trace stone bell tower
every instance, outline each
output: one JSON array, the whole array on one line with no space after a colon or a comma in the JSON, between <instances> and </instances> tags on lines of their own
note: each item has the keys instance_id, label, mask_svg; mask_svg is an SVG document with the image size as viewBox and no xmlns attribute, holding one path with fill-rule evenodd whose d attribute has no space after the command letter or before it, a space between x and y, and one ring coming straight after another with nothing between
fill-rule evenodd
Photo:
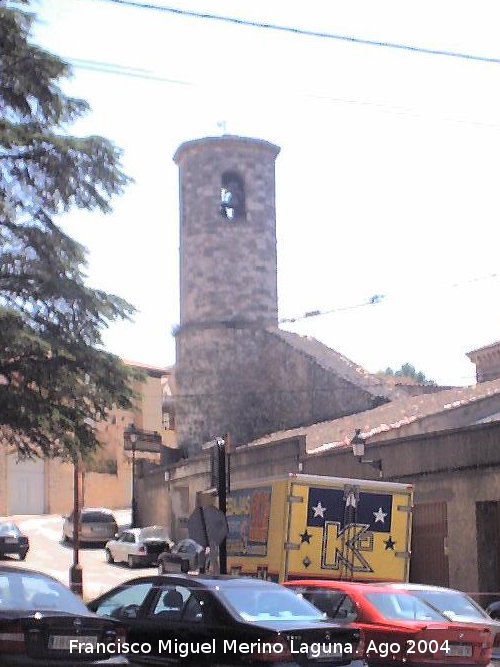
<instances>
[{"instance_id":1,"label":"stone bell tower","mask_svg":"<svg viewBox=\"0 0 500 667\"><path fill-rule=\"evenodd\" d=\"M280 148L263 140L227 135L186 142L179 147L174 157L180 173L180 323L176 335L176 383L177 387L176 426L179 444L193 454L209 439L230 432L237 445L243 443L247 436L239 426L250 392L257 392L259 356L258 331L278 325L275 196L275 161Z\"/></svg>"}]
</instances>

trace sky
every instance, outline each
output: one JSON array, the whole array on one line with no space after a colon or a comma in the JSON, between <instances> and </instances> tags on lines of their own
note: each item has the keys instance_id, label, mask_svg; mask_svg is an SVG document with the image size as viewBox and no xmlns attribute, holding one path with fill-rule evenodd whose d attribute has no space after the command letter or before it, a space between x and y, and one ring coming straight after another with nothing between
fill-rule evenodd
<instances>
[{"instance_id":1,"label":"sky","mask_svg":"<svg viewBox=\"0 0 500 667\"><path fill-rule=\"evenodd\" d=\"M282 147L276 163L279 316L285 329L316 338L373 373L408 362L440 385L467 385L475 382L475 370L465 353L500 340L499 296L500 282L500 47L498 40L500 9L497 0L312 0L305 2L266 0L157 0L145 3L375 42L379 45L266 29L124 5L108 0L36 0L35 42L73 63L73 77L62 86L67 93L88 100L92 111L71 128L75 135L104 135L123 149L123 166L135 182L114 202L111 215L74 211L59 219L63 228L87 247L89 284L122 296L138 308L133 322L110 325L104 336L107 349L127 359L158 366L175 364L173 329L179 322L178 171L171 158L182 141L227 133L265 139ZM480 57L468 58L380 45L388 43ZM302 317L315 310L319 316Z\"/></svg>"}]
</instances>

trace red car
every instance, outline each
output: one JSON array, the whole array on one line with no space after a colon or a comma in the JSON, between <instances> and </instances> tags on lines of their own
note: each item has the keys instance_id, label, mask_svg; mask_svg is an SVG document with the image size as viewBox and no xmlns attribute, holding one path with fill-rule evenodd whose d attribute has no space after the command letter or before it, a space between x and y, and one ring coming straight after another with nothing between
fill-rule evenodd
<instances>
[{"instance_id":1,"label":"red car","mask_svg":"<svg viewBox=\"0 0 500 667\"><path fill-rule=\"evenodd\" d=\"M283 584L308 600L334 620L348 622L363 630L365 635L365 657L372 667L409 665L413 667L442 666L487 666L491 659L493 636L489 628L451 622L435 609L409 593L386 586L339 581L318 581L298 580Z\"/></svg>"}]
</instances>

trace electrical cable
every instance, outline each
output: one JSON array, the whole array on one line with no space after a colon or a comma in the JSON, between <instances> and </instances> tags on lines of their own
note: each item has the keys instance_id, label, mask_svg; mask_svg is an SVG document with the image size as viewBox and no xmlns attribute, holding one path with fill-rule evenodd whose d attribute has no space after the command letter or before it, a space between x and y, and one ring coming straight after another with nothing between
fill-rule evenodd
<instances>
[{"instance_id":1,"label":"electrical cable","mask_svg":"<svg viewBox=\"0 0 500 667\"><path fill-rule=\"evenodd\" d=\"M434 49L407 44L361 38L359 37L306 29L227 16L203 12L199 12L149 3L143 3L132 0L93 0L129 7L168 13L200 19L217 21L231 24L283 32L304 36L342 41L356 44L402 50L430 55L450 57L486 63L500 64L500 58L442 49Z\"/></svg>"}]
</instances>

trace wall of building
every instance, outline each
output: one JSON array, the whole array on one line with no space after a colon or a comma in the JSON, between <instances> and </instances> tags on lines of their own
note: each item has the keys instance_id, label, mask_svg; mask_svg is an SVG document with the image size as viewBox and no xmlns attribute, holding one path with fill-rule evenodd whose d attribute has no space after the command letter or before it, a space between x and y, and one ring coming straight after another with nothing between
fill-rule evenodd
<instances>
[{"instance_id":1,"label":"wall of building","mask_svg":"<svg viewBox=\"0 0 500 667\"><path fill-rule=\"evenodd\" d=\"M331 370L323 367L313 358L290 346L270 329L234 328L220 326L216 332L212 329L187 330L177 338L177 352L179 363L176 369L176 378L181 395L176 405L176 421L179 444L194 453L201 444L216 436L231 433L233 444L237 446L281 429L306 425L362 411L374 406L375 397L366 390L349 382Z\"/></svg>"},{"instance_id":2,"label":"wall of building","mask_svg":"<svg viewBox=\"0 0 500 667\"><path fill-rule=\"evenodd\" d=\"M84 472L82 505L88 507L106 507L112 509L120 509L130 506L132 481L131 472L131 466L128 460L124 460L117 474L90 472ZM73 490L74 469L72 464L56 460L50 460L47 466L47 489L48 513L66 515L72 510L74 501Z\"/></svg>"},{"instance_id":3,"label":"wall of building","mask_svg":"<svg viewBox=\"0 0 500 667\"><path fill-rule=\"evenodd\" d=\"M140 429L159 432L162 424L162 404L163 400L161 378L155 377L147 376L144 382L138 383L134 387L138 395L137 405L134 411L135 425Z\"/></svg>"},{"instance_id":4,"label":"wall of building","mask_svg":"<svg viewBox=\"0 0 500 667\"><path fill-rule=\"evenodd\" d=\"M223 136L191 141L180 146L174 158L179 167L180 191L180 327L195 324L210 325L217 322L254 322L277 325L277 277L275 199L275 161L279 148L265 141L233 136ZM242 217L230 221L221 214L221 190L224 173L233 172L241 178L245 193L245 211Z\"/></svg>"},{"instance_id":5,"label":"wall of building","mask_svg":"<svg viewBox=\"0 0 500 667\"><path fill-rule=\"evenodd\" d=\"M94 453L91 459L85 462L84 502L88 506L102 506L114 509L129 507L131 503L132 475L131 452L124 452L124 432L131 423L144 430L162 432L162 393L161 374L155 370L151 375L146 373L144 382L137 382L133 388L138 396L133 410L128 411L116 409L111 410L107 420L96 425L97 434L100 446ZM45 501L42 512L66 515L73 505L73 465L57 459L45 460ZM9 483L6 446L2 445L0 449L0 515L7 515L9 511ZM138 460L160 461L160 452L156 453L140 451L137 455ZM175 437L167 433L165 441L169 443L175 443Z\"/></svg>"}]
</instances>

